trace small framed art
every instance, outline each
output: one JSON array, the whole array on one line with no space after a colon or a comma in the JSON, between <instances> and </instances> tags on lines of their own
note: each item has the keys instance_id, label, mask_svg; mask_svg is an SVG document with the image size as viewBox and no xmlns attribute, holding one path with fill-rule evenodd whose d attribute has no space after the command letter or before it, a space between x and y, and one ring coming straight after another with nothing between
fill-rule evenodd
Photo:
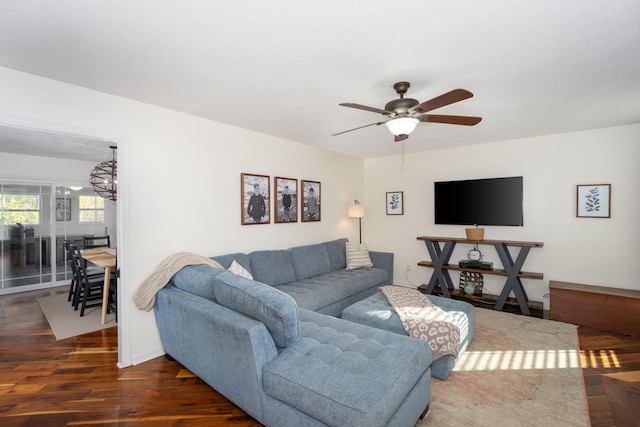
<instances>
[{"instance_id":1,"label":"small framed art","mask_svg":"<svg viewBox=\"0 0 640 427\"><path fill-rule=\"evenodd\" d=\"M386 192L386 215L404 215L404 210L403 191L397 191L395 192Z\"/></svg>"},{"instance_id":2,"label":"small framed art","mask_svg":"<svg viewBox=\"0 0 640 427\"><path fill-rule=\"evenodd\" d=\"M303 193L302 218L302 222L312 222L321 220L321 187L320 182L313 181L301 180Z\"/></svg>"},{"instance_id":3,"label":"small framed art","mask_svg":"<svg viewBox=\"0 0 640 427\"><path fill-rule=\"evenodd\" d=\"M274 201L275 205L274 209L275 215L275 223L289 223L298 221L297 217L298 183L297 179L274 177Z\"/></svg>"},{"instance_id":4,"label":"small framed art","mask_svg":"<svg viewBox=\"0 0 640 427\"><path fill-rule=\"evenodd\" d=\"M611 184L593 184L591 185L577 185L576 194L577 199L576 206L576 217L593 218L611 218Z\"/></svg>"},{"instance_id":5,"label":"small framed art","mask_svg":"<svg viewBox=\"0 0 640 427\"><path fill-rule=\"evenodd\" d=\"M262 224L266 224L270 223L269 197L270 191L270 176L241 173L241 225Z\"/></svg>"},{"instance_id":6,"label":"small framed art","mask_svg":"<svg viewBox=\"0 0 640 427\"><path fill-rule=\"evenodd\" d=\"M56 201L56 206L55 213L56 221L71 221L71 199L67 199L57 198Z\"/></svg>"}]
</instances>

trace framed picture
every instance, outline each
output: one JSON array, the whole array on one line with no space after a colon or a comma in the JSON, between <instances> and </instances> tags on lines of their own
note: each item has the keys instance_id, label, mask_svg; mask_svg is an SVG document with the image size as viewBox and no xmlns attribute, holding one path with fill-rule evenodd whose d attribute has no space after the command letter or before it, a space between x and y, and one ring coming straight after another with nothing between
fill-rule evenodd
<instances>
[{"instance_id":1,"label":"framed picture","mask_svg":"<svg viewBox=\"0 0 640 427\"><path fill-rule=\"evenodd\" d=\"M278 177L274 177L274 201L275 223L289 223L298 221L297 215L298 183L297 179Z\"/></svg>"},{"instance_id":2,"label":"framed picture","mask_svg":"<svg viewBox=\"0 0 640 427\"><path fill-rule=\"evenodd\" d=\"M395 192L386 192L386 215L403 215L404 212L403 207L403 191L399 191Z\"/></svg>"},{"instance_id":3,"label":"framed picture","mask_svg":"<svg viewBox=\"0 0 640 427\"><path fill-rule=\"evenodd\" d=\"M270 193L270 176L241 173L241 220L242 225L262 224L266 224L270 223L269 195Z\"/></svg>"},{"instance_id":4,"label":"framed picture","mask_svg":"<svg viewBox=\"0 0 640 427\"><path fill-rule=\"evenodd\" d=\"M302 222L306 222L321 221L321 182L301 180L303 193L302 208Z\"/></svg>"},{"instance_id":5,"label":"framed picture","mask_svg":"<svg viewBox=\"0 0 640 427\"><path fill-rule=\"evenodd\" d=\"M576 195L577 193L576 214L577 217L603 218L610 218L611 216L610 206L611 198L611 184L594 184L590 185L577 185Z\"/></svg>"},{"instance_id":6,"label":"framed picture","mask_svg":"<svg viewBox=\"0 0 640 427\"><path fill-rule=\"evenodd\" d=\"M71 199L67 199L57 198L56 203L55 213L56 221L71 221Z\"/></svg>"}]
</instances>

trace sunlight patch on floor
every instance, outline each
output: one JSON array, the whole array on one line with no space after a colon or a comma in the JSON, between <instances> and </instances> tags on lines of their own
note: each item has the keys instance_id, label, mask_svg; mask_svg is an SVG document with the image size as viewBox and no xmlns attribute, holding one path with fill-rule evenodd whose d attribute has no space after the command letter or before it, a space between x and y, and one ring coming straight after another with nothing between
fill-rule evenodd
<instances>
[{"instance_id":1,"label":"sunlight patch on floor","mask_svg":"<svg viewBox=\"0 0 640 427\"><path fill-rule=\"evenodd\" d=\"M581 364L582 368L620 368L620 364L617 356L614 350L581 350L580 353Z\"/></svg>"},{"instance_id":2,"label":"sunlight patch on floor","mask_svg":"<svg viewBox=\"0 0 640 427\"><path fill-rule=\"evenodd\" d=\"M463 354L456 363L454 371L473 371L506 370L543 369L554 369L581 368L581 357L578 350L531 350L527 351L468 351Z\"/></svg>"}]
</instances>

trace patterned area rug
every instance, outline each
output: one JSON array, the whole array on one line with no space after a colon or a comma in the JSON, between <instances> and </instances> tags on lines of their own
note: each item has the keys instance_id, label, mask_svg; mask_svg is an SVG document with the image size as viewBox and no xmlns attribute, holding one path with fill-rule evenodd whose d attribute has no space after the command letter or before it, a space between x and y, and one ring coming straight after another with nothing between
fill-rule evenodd
<instances>
[{"instance_id":1,"label":"patterned area rug","mask_svg":"<svg viewBox=\"0 0 640 427\"><path fill-rule=\"evenodd\" d=\"M430 413L416 425L421 427L468 426L589 426L589 420L584 383L581 369L577 331L575 325L500 312L494 310L478 308L475 337L471 345L457 362L454 371L446 382L432 378Z\"/></svg>"}]
</instances>

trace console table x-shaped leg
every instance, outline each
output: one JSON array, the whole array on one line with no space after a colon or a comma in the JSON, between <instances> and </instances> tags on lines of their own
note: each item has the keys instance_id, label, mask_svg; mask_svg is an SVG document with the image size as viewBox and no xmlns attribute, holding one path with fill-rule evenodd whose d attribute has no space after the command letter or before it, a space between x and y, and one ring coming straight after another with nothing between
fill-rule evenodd
<instances>
[{"instance_id":1,"label":"console table x-shaped leg","mask_svg":"<svg viewBox=\"0 0 640 427\"><path fill-rule=\"evenodd\" d=\"M528 298L521 280L518 276L529 252L530 247L521 247L515 262L513 260L506 245L495 244L494 246L502 263L507 276L504 286L496 304L496 309L501 311L511 291L513 291L522 313L525 314L531 314L527 304Z\"/></svg>"},{"instance_id":2,"label":"console table x-shaped leg","mask_svg":"<svg viewBox=\"0 0 640 427\"><path fill-rule=\"evenodd\" d=\"M439 285L440 288L444 297L450 298L449 289L454 289L454 286L448 270L443 269L443 266L448 264L450 258L455 247L455 242L445 242L444 247L440 248L439 242L436 241L424 240L433 264L434 271L428 284L426 292L427 294L431 294L436 284Z\"/></svg>"}]
</instances>

